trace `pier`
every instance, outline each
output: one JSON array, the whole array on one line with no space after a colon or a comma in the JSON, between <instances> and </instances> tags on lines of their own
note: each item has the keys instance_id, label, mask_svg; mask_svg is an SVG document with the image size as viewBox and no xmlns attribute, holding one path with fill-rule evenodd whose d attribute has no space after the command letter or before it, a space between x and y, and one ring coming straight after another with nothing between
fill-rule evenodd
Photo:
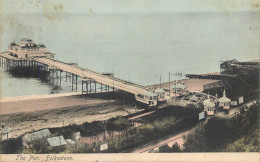
<instances>
[{"instance_id":1,"label":"pier","mask_svg":"<svg viewBox=\"0 0 260 162\"><path fill-rule=\"evenodd\" d=\"M157 96L153 95L154 93L149 91L143 86L138 85L130 82L115 78L113 74L109 74L103 73L103 74L92 71L87 69L81 68L73 64L65 63L54 59L49 57L36 56L32 57L27 57L29 56L19 58L14 55L9 51L1 53L0 58L0 65L8 71L11 67L36 67L43 70L49 71L49 78L54 84L55 80L57 84L61 84L61 81L65 79L65 81L70 80L71 82L72 91L77 91L81 87L82 94L97 93L110 92L116 89L134 94L137 101L147 104L150 106L157 106Z\"/></svg>"}]
</instances>

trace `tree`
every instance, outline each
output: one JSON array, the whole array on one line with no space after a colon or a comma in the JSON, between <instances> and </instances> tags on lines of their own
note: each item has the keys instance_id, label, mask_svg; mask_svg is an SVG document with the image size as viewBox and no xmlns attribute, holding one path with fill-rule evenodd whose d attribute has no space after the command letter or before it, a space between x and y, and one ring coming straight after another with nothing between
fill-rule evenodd
<instances>
[{"instance_id":1,"label":"tree","mask_svg":"<svg viewBox=\"0 0 260 162\"><path fill-rule=\"evenodd\" d=\"M0 142L0 153L8 154L15 153L19 153L22 147L22 143L20 138L16 139L10 138L12 139L5 140Z\"/></svg>"},{"instance_id":2,"label":"tree","mask_svg":"<svg viewBox=\"0 0 260 162\"><path fill-rule=\"evenodd\" d=\"M181 151L180 147L177 142L175 142L172 146L172 152L181 152Z\"/></svg>"},{"instance_id":3,"label":"tree","mask_svg":"<svg viewBox=\"0 0 260 162\"><path fill-rule=\"evenodd\" d=\"M172 149L166 144L164 145L159 147L159 152L162 153L171 153L172 151Z\"/></svg>"}]
</instances>

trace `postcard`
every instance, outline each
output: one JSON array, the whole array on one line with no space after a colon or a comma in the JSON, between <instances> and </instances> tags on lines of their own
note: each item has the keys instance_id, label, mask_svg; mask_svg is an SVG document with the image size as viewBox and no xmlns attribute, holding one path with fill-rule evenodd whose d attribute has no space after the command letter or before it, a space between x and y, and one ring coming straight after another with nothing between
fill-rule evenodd
<instances>
[{"instance_id":1,"label":"postcard","mask_svg":"<svg viewBox=\"0 0 260 162\"><path fill-rule=\"evenodd\" d=\"M259 140L260 58L260 12L259 1L239 0L216 1L212 0L134 0L130 1L104 0L0 0L0 120L0 161L148 161L258 161L260 148Z\"/></svg>"}]
</instances>

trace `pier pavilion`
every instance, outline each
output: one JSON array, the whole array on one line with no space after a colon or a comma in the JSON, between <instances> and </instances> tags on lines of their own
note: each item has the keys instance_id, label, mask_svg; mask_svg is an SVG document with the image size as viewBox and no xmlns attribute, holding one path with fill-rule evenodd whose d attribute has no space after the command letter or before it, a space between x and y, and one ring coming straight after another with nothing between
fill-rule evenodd
<instances>
[{"instance_id":1,"label":"pier pavilion","mask_svg":"<svg viewBox=\"0 0 260 162\"><path fill-rule=\"evenodd\" d=\"M7 53L11 56L21 59L25 58L42 57L50 58L54 58L54 54L51 53L47 51L45 45L43 44L38 44L38 45L32 41L33 40L27 38L23 38L18 44L14 42L11 43L8 48Z\"/></svg>"}]
</instances>

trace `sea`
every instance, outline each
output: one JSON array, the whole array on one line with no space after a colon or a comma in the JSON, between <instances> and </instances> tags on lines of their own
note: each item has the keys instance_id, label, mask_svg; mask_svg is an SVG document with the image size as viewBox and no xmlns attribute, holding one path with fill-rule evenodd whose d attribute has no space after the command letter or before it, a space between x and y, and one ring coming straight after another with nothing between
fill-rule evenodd
<instances>
[{"instance_id":1,"label":"sea","mask_svg":"<svg viewBox=\"0 0 260 162\"><path fill-rule=\"evenodd\" d=\"M158 13L110 13L112 14L90 12L86 13L56 13L49 15L42 13L24 13L16 14L12 13L2 16L0 42L2 52L6 51L10 42L18 42L22 38L31 38L34 42L46 44L47 50L55 54L55 59L65 62L72 63L77 63L79 67L84 68L98 72L113 72L115 77L143 85L150 85L169 81L169 72L172 81L184 78L184 74L199 74L204 73L219 72L219 66L222 61L233 59L240 61L248 61L259 58L259 14L256 12L247 12L206 12ZM61 88L56 89L48 83L40 81L38 78L19 78L13 77L3 69L0 69L1 75L1 97L8 97L34 95L42 95L56 93L69 92L71 89L68 84L64 84ZM174 75L181 72L182 76Z\"/></svg>"}]
</instances>

